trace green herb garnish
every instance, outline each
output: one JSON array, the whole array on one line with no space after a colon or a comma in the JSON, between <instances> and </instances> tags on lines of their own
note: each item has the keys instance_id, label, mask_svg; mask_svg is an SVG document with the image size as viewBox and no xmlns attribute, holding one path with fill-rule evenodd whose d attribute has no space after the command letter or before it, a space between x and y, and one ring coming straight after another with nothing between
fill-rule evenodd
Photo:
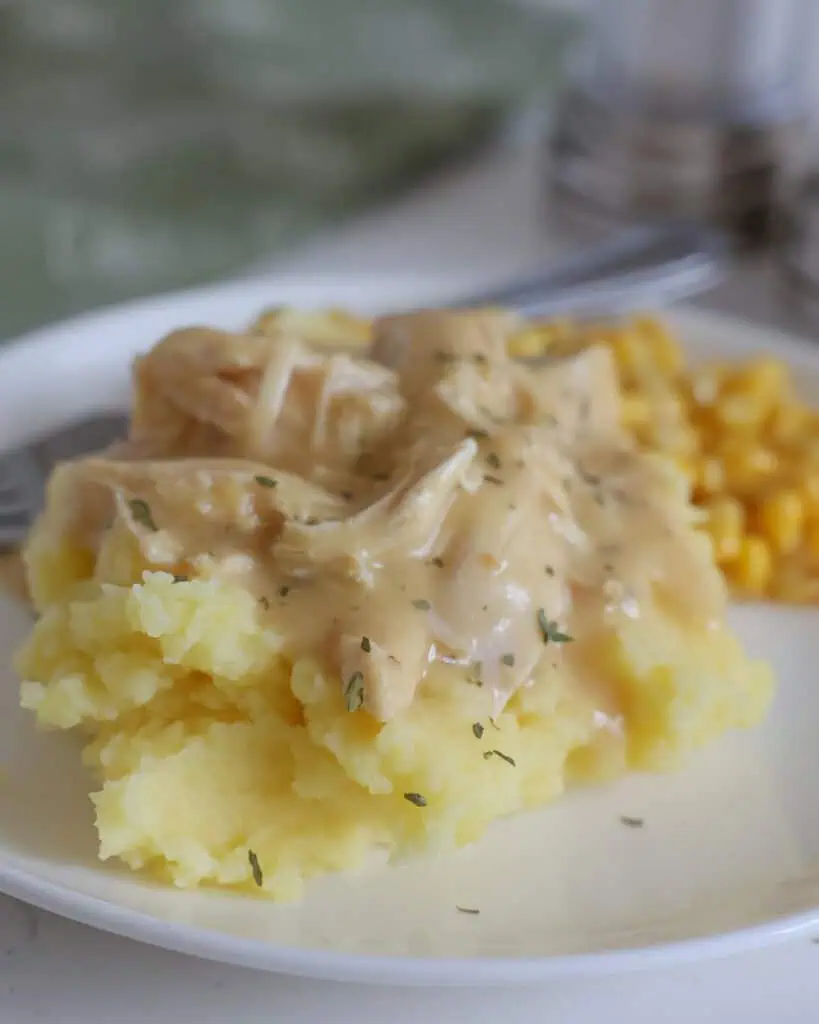
<instances>
[{"instance_id":1,"label":"green herb garnish","mask_svg":"<svg viewBox=\"0 0 819 1024\"><path fill-rule=\"evenodd\" d=\"M262 887L263 883L263 873L257 856L253 850L249 849L248 852L248 860L251 867L254 882L258 887Z\"/></svg>"},{"instance_id":2,"label":"green herb garnish","mask_svg":"<svg viewBox=\"0 0 819 1024\"><path fill-rule=\"evenodd\" d=\"M556 621L549 620L543 608L539 608L537 614L537 620L541 633L544 644L553 643L564 643L571 642L575 639L570 635L561 631Z\"/></svg>"},{"instance_id":3,"label":"green herb garnish","mask_svg":"<svg viewBox=\"0 0 819 1024\"><path fill-rule=\"evenodd\" d=\"M471 915L480 915L480 910L476 908L472 908L456 905L456 910L461 913Z\"/></svg>"},{"instance_id":4,"label":"green herb garnish","mask_svg":"<svg viewBox=\"0 0 819 1024\"><path fill-rule=\"evenodd\" d=\"M411 602L414 608L425 611L430 610L431 606L430 602L427 599L421 598L415 599Z\"/></svg>"},{"instance_id":5,"label":"green herb garnish","mask_svg":"<svg viewBox=\"0 0 819 1024\"><path fill-rule=\"evenodd\" d=\"M277 481L269 476L261 475L257 475L255 478L256 483L263 487L271 489L277 487Z\"/></svg>"},{"instance_id":6,"label":"green herb garnish","mask_svg":"<svg viewBox=\"0 0 819 1024\"><path fill-rule=\"evenodd\" d=\"M516 763L513 758L499 750L495 749L484 751L483 758L487 760L494 756L498 757L505 761L512 766L516 768Z\"/></svg>"},{"instance_id":7,"label":"green herb garnish","mask_svg":"<svg viewBox=\"0 0 819 1024\"><path fill-rule=\"evenodd\" d=\"M548 576L553 577L555 576L555 568L550 565L545 565L545 571Z\"/></svg>"},{"instance_id":8,"label":"green herb garnish","mask_svg":"<svg viewBox=\"0 0 819 1024\"><path fill-rule=\"evenodd\" d=\"M621 816L620 820L623 825L632 828L642 828L644 824L644 820L641 818L626 816Z\"/></svg>"},{"instance_id":9,"label":"green herb garnish","mask_svg":"<svg viewBox=\"0 0 819 1024\"><path fill-rule=\"evenodd\" d=\"M364 677L362 671L356 671L351 675L344 688L343 694L345 701L348 712L356 712L363 706L364 700Z\"/></svg>"},{"instance_id":10,"label":"green herb garnish","mask_svg":"<svg viewBox=\"0 0 819 1024\"><path fill-rule=\"evenodd\" d=\"M290 586L285 584L279 588L279 597L285 598L288 594L290 590Z\"/></svg>"},{"instance_id":11,"label":"green herb garnish","mask_svg":"<svg viewBox=\"0 0 819 1024\"><path fill-rule=\"evenodd\" d=\"M503 486L503 480L493 475L485 474L483 478L485 482L490 483L496 486Z\"/></svg>"},{"instance_id":12,"label":"green herb garnish","mask_svg":"<svg viewBox=\"0 0 819 1024\"><path fill-rule=\"evenodd\" d=\"M478 739L482 738L485 730L483 725L479 722L474 722L472 726L472 731L475 737Z\"/></svg>"},{"instance_id":13,"label":"green herb garnish","mask_svg":"<svg viewBox=\"0 0 819 1024\"><path fill-rule=\"evenodd\" d=\"M513 667L515 663L515 655L510 652L501 656L501 662L508 667Z\"/></svg>"},{"instance_id":14,"label":"green herb garnish","mask_svg":"<svg viewBox=\"0 0 819 1024\"><path fill-rule=\"evenodd\" d=\"M360 649L366 653L371 653L371 642L368 636L362 636L361 642Z\"/></svg>"},{"instance_id":15,"label":"green herb garnish","mask_svg":"<svg viewBox=\"0 0 819 1024\"><path fill-rule=\"evenodd\" d=\"M430 562L432 565L438 568L444 568L444 562L442 558L436 556L431 559Z\"/></svg>"},{"instance_id":16,"label":"green herb garnish","mask_svg":"<svg viewBox=\"0 0 819 1024\"><path fill-rule=\"evenodd\" d=\"M488 465L495 469L500 469L501 465L501 461L498 455L494 452L489 452L486 457L486 461Z\"/></svg>"},{"instance_id":17,"label":"green herb garnish","mask_svg":"<svg viewBox=\"0 0 819 1024\"><path fill-rule=\"evenodd\" d=\"M418 807L423 807L427 806L427 800L422 794L413 792L404 793L404 798L409 802Z\"/></svg>"},{"instance_id":18,"label":"green herb garnish","mask_svg":"<svg viewBox=\"0 0 819 1024\"><path fill-rule=\"evenodd\" d=\"M142 499L132 499L129 503L131 514L135 522L153 532L157 532L158 528L152 516L151 509L147 502Z\"/></svg>"},{"instance_id":19,"label":"green herb garnish","mask_svg":"<svg viewBox=\"0 0 819 1024\"><path fill-rule=\"evenodd\" d=\"M173 574L173 583L189 582L189 576L182 574Z\"/></svg>"}]
</instances>

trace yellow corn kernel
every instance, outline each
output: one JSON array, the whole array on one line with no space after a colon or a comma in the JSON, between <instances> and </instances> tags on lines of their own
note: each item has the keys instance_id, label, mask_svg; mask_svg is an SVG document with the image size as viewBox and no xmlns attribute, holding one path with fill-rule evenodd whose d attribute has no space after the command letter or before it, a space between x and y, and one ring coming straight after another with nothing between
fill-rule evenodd
<instances>
[{"instance_id":1,"label":"yellow corn kernel","mask_svg":"<svg viewBox=\"0 0 819 1024\"><path fill-rule=\"evenodd\" d=\"M552 342L561 342L570 338L575 332L575 327L570 319L563 317L559 317L545 323L546 333L547 338Z\"/></svg>"},{"instance_id":2,"label":"yellow corn kernel","mask_svg":"<svg viewBox=\"0 0 819 1024\"><path fill-rule=\"evenodd\" d=\"M651 357L656 367L665 374L669 376L674 376L681 370L683 363L683 354L680 346L667 325L657 318L649 316L636 316L633 321L633 327L647 343Z\"/></svg>"},{"instance_id":3,"label":"yellow corn kernel","mask_svg":"<svg viewBox=\"0 0 819 1024\"><path fill-rule=\"evenodd\" d=\"M624 391L621 397L621 422L626 429L633 430L645 426L649 423L651 411L648 401L646 397L634 391Z\"/></svg>"},{"instance_id":4,"label":"yellow corn kernel","mask_svg":"<svg viewBox=\"0 0 819 1024\"><path fill-rule=\"evenodd\" d=\"M813 560L819 561L819 520L813 520L808 525L805 531L804 543L808 553Z\"/></svg>"},{"instance_id":5,"label":"yellow corn kernel","mask_svg":"<svg viewBox=\"0 0 819 1024\"><path fill-rule=\"evenodd\" d=\"M767 356L761 356L753 359L745 365L737 369L733 375L731 389L738 393L755 396L759 400L763 401L769 408L786 397L789 383L787 366L780 361Z\"/></svg>"},{"instance_id":6,"label":"yellow corn kernel","mask_svg":"<svg viewBox=\"0 0 819 1024\"><path fill-rule=\"evenodd\" d=\"M694 461L694 486L696 491L705 495L715 495L722 492L725 487L725 473L722 461L715 457L707 456Z\"/></svg>"},{"instance_id":7,"label":"yellow corn kernel","mask_svg":"<svg viewBox=\"0 0 819 1024\"><path fill-rule=\"evenodd\" d=\"M508 346L509 355L519 358L534 358L543 355L547 349L549 340L543 328L531 327L518 332L509 339Z\"/></svg>"},{"instance_id":8,"label":"yellow corn kernel","mask_svg":"<svg viewBox=\"0 0 819 1024\"><path fill-rule=\"evenodd\" d=\"M723 462L727 489L735 494L747 494L756 492L778 469L779 461L775 453L760 445L751 444L740 446L732 446L723 452Z\"/></svg>"},{"instance_id":9,"label":"yellow corn kernel","mask_svg":"<svg viewBox=\"0 0 819 1024\"><path fill-rule=\"evenodd\" d=\"M699 368L690 376L689 383L690 393L694 406L707 407L714 405L721 395L726 374L724 369L718 365L712 365Z\"/></svg>"},{"instance_id":10,"label":"yellow corn kernel","mask_svg":"<svg viewBox=\"0 0 819 1024\"><path fill-rule=\"evenodd\" d=\"M735 434L739 432L752 433L759 431L769 414L769 407L764 401L753 395L729 394L720 397L714 404L714 413L717 420L723 430Z\"/></svg>"},{"instance_id":11,"label":"yellow corn kernel","mask_svg":"<svg viewBox=\"0 0 819 1024\"><path fill-rule=\"evenodd\" d=\"M815 566L806 566L798 562L786 560L776 567L773 577L769 586L769 592L776 600L793 604L815 604L819 598L819 576L816 572Z\"/></svg>"},{"instance_id":12,"label":"yellow corn kernel","mask_svg":"<svg viewBox=\"0 0 819 1024\"><path fill-rule=\"evenodd\" d=\"M642 440L652 449L671 454L683 456L693 456L697 449L696 437L685 423L671 423L655 422L642 432Z\"/></svg>"},{"instance_id":13,"label":"yellow corn kernel","mask_svg":"<svg viewBox=\"0 0 819 1024\"><path fill-rule=\"evenodd\" d=\"M794 550L802 539L805 517L805 505L799 492L793 489L782 489L769 494L759 504L759 523L763 534L777 552L788 553Z\"/></svg>"},{"instance_id":14,"label":"yellow corn kernel","mask_svg":"<svg viewBox=\"0 0 819 1024\"><path fill-rule=\"evenodd\" d=\"M638 379L646 376L651 369L651 359L644 342L635 331L624 329L616 333L611 342L611 348L618 368L626 379Z\"/></svg>"},{"instance_id":15,"label":"yellow corn kernel","mask_svg":"<svg viewBox=\"0 0 819 1024\"><path fill-rule=\"evenodd\" d=\"M697 434L689 424L681 423L669 428L663 436L666 450L676 455L692 457L697 454L699 447Z\"/></svg>"},{"instance_id":16,"label":"yellow corn kernel","mask_svg":"<svg viewBox=\"0 0 819 1024\"><path fill-rule=\"evenodd\" d=\"M681 423L686 417L686 410L679 394L671 387L667 387L664 383L659 386L654 386L647 390L650 396L653 418L664 423Z\"/></svg>"},{"instance_id":17,"label":"yellow corn kernel","mask_svg":"<svg viewBox=\"0 0 819 1024\"><path fill-rule=\"evenodd\" d=\"M786 446L800 443L815 425L815 416L812 411L797 401L789 401L778 405L773 409L766 427L766 434L772 443L781 446Z\"/></svg>"},{"instance_id":18,"label":"yellow corn kernel","mask_svg":"<svg viewBox=\"0 0 819 1024\"><path fill-rule=\"evenodd\" d=\"M806 467L798 464L792 467L791 478L795 481L803 500L808 515L813 515L819 518L819 469Z\"/></svg>"},{"instance_id":19,"label":"yellow corn kernel","mask_svg":"<svg viewBox=\"0 0 819 1024\"><path fill-rule=\"evenodd\" d=\"M738 558L740 548L745 526L745 510L742 504L734 498L727 497L718 499L705 506L707 514L706 529L711 538L715 557L719 564Z\"/></svg>"},{"instance_id":20,"label":"yellow corn kernel","mask_svg":"<svg viewBox=\"0 0 819 1024\"><path fill-rule=\"evenodd\" d=\"M773 556L770 547L762 537L754 534L747 534L742 537L736 558L726 566L727 574L732 582L741 590L750 596L762 596L768 587L773 572Z\"/></svg>"}]
</instances>

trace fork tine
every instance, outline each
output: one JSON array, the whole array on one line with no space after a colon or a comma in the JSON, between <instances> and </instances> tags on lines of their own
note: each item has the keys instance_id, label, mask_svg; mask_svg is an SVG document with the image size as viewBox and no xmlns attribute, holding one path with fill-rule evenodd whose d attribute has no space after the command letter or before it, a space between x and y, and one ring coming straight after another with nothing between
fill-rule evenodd
<instances>
[{"instance_id":1,"label":"fork tine","mask_svg":"<svg viewBox=\"0 0 819 1024\"><path fill-rule=\"evenodd\" d=\"M84 454L105 447L127 435L127 418L120 414L106 414L89 417L62 428L49 436L23 449L0 456L0 548L7 548L20 543L24 538L33 520L43 507L46 481L56 462Z\"/></svg>"},{"instance_id":2,"label":"fork tine","mask_svg":"<svg viewBox=\"0 0 819 1024\"><path fill-rule=\"evenodd\" d=\"M25 539L31 526L31 521L26 516L18 519L10 519L0 518L0 549L19 546Z\"/></svg>"},{"instance_id":3,"label":"fork tine","mask_svg":"<svg viewBox=\"0 0 819 1024\"><path fill-rule=\"evenodd\" d=\"M17 545L24 539L31 524L42 506L44 494L44 477L29 451L20 451L0 457L0 547L6 548Z\"/></svg>"},{"instance_id":4,"label":"fork tine","mask_svg":"<svg viewBox=\"0 0 819 1024\"><path fill-rule=\"evenodd\" d=\"M31 503L26 501L19 494L15 494L7 499L0 497L0 522L14 520L22 517L31 518L33 511Z\"/></svg>"},{"instance_id":5,"label":"fork tine","mask_svg":"<svg viewBox=\"0 0 819 1024\"><path fill-rule=\"evenodd\" d=\"M25 528L34 518L28 509L22 509L10 510L0 509L0 529L12 530Z\"/></svg>"}]
</instances>

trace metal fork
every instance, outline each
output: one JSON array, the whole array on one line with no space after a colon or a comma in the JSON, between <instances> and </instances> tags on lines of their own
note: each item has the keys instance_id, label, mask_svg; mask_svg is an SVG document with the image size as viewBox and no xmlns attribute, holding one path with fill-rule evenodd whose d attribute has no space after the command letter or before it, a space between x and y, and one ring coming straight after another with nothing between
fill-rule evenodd
<instances>
[{"instance_id":1,"label":"metal fork","mask_svg":"<svg viewBox=\"0 0 819 1024\"><path fill-rule=\"evenodd\" d=\"M720 236L692 224L669 224L634 228L618 232L611 241L585 250L529 279L450 302L450 308L465 308L483 305L505 305L528 317L542 317L570 312L576 315L615 315L642 305L659 305L703 291L714 284L719 277L725 261L725 248ZM0 457L0 550L18 546L43 505L46 480L56 463L99 450L127 435L127 418L123 413L90 417L70 425L29 446Z\"/></svg>"},{"instance_id":2,"label":"metal fork","mask_svg":"<svg viewBox=\"0 0 819 1024\"><path fill-rule=\"evenodd\" d=\"M85 419L60 430L38 442L0 457L0 549L15 547L23 540L32 522L43 506L45 495L45 484L51 471L58 462L102 449L127 435L128 417L119 413Z\"/></svg>"}]
</instances>

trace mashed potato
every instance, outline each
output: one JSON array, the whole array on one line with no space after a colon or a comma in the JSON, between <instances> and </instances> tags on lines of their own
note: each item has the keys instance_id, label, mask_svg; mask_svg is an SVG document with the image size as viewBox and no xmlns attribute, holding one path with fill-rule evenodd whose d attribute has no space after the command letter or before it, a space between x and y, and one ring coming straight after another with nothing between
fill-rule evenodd
<instances>
[{"instance_id":1,"label":"mashed potato","mask_svg":"<svg viewBox=\"0 0 819 1024\"><path fill-rule=\"evenodd\" d=\"M297 899L306 878L361 866L376 849L394 858L452 849L478 839L493 819L542 805L573 783L607 779L629 770L672 770L692 750L728 729L754 725L765 712L773 688L768 667L749 661L724 625L724 591L705 539L696 530L681 478L660 461L636 452L618 429L617 391L605 355L592 352L535 372L510 363L503 354L510 321L495 314L427 314L382 320L370 360L316 353L285 332L269 336L194 330L173 334L138 363L132 435L123 447L58 469L26 553L30 588L41 616L18 660L22 702L44 727L78 730L91 773L101 854L183 886L213 883L262 891L276 899Z\"/></svg>"}]
</instances>

